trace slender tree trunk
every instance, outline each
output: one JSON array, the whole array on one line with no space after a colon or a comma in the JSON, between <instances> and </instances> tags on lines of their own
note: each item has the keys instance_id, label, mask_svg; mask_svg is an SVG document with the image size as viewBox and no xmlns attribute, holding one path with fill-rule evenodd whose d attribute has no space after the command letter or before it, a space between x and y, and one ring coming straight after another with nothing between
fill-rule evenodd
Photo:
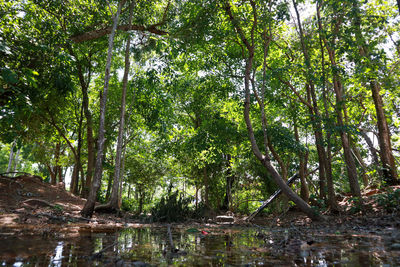
<instances>
[{"instance_id":1,"label":"slender tree trunk","mask_svg":"<svg viewBox=\"0 0 400 267\"><path fill-rule=\"evenodd\" d=\"M207 170L206 166L204 167L203 168L203 181L205 189L204 192L204 203L207 208L209 208L209 184Z\"/></svg>"},{"instance_id":2,"label":"slender tree trunk","mask_svg":"<svg viewBox=\"0 0 400 267\"><path fill-rule=\"evenodd\" d=\"M60 154L60 143L57 143L55 149L54 158L55 162L55 166L51 168L52 172L51 170L51 179L50 183L53 185L55 185L57 183L58 165Z\"/></svg>"},{"instance_id":3,"label":"slender tree trunk","mask_svg":"<svg viewBox=\"0 0 400 267\"><path fill-rule=\"evenodd\" d=\"M196 211L198 208L198 193L199 189L197 184L196 183L195 190L195 205Z\"/></svg>"},{"instance_id":4,"label":"slender tree trunk","mask_svg":"<svg viewBox=\"0 0 400 267\"><path fill-rule=\"evenodd\" d=\"M325 167L326 167L325 171L327 184L328 198L328 205L333 212L341 211L337 203L336 198L333 181L332 168L332 145L331 140L332 134L331 130L332 126L328 124L328 129L326 132L326 139L327 143L326 152L326 163ZM330 115L328 103L328 95L326 83L325 59L325 51L323 46L323 42L321 32L319 32L319 39L321 55L322 82L323 91L322 94L323 101L325 112L325 117L329 122Z\"/></svg>"},{"instance_id":5,"label":"slender tree trunk","mask_svg":"<svg viewBox=\"0 0 400 267\"><path fill-rule=\"evenodd\" d=\"M368 170L367 166L364 161L361 155L359 149L354 145L356 144L352 143L352 150L354 154L355 157L362 168L362 178L364 187L367 187L369 182L369 178L367 174L367 170Z\"/></svg>"},{"instance_id":6,"label":"slender tree trunk","mask_svg":"<svg viewBox=\"0 0 400 267\"><path fill-rule=\"evenodd\" d=\"M110 209L117 211L119 210L119 200L120 190L120 186L122 183L120 175L121 171L121 163L123 140L126 109L126 97L128 78L130 67L130 58L129 60L130 52L130 45L131 39L129 34L128 34L126 46L125 51L125 66L123 79L122 92L121 105L120 120L116 154L115 167L113 184L111 196L108 204ZM129 24L133 23L132 22L133 7L134 3L132 2L130 5Z\"/></svg>"},{"instance_id":7,"label":"slender tree trunk","mask_svg":"<svg viewBox=\"0 0 400 267\"><path fill-rule=\"evenodd\" d=\"M7 171L7 173L11 171L12 165L12 163L14 159L14 152L15 142L16 141L12 142L10 152L8 165L6 173Z\"/></svg>"},{"instance_id":8,"label":"slender tree trunk","mask_svg":"<svg viewBox=\"0 0 400 267\"><path fill-rule=\"evenodd\" d=\"M223 204L221 208L223 210L230 210L232 202L232 188L235 177L232 172L231 161L231 156L229 153L227 156L227 164L226 183L226 190L224 199Z\"/></svg>"},{"instance_id":9,"label":"slender tree trunk","mask_svg":"<svg viewBox=\"0 0 400 267\"><path fill-rule=\"evenodd\" d=\"M81 185L80 196L87 198L92 181L95 160L95 140L93 136L93 122L92 115L89 109L89 103L88 90L91 78L91 74L90 67L88 73L87 81L85 81L84 72L83 67L80 60L76 55L71 45L67 45L66 47L72 56L76 57L75 58L77 73L82 93L82 108L85 115L86 120L86 124L87 134L86 132L87 148L88 157L87 164L87 169L86 180L85 178L82 165L80 162L79 166L81 174ZM86 63L90 66L91 63L90 60ZM76 187L79 192L78 183Z\"/></svg>"},{"instance_id":10,"label":"slender tree trunk","mask_svg":"<svg viewBox=\"0 0 400 267\"><path fill-rule=\"evenodd\" d=\"M317 8L317 13L319 30L326 49L328 53L331 66L333 74L333 84L336 100L336 109L337 123L340 129L340 134L342 145L344 151L344 155L346 166L349 182L351 192L354 196L358 197L360 202L362 202L361 193L358 181L356 165L353 157L351 153L350 143L349 138L345 130L345 126L343 116L343 112L346 108L343 97L343 90L339 75L338 74L338 67L336 63L335 55L335 51L331 48L324 34L322 34L323 30L320 15L320 11L318 6ZM334 27L334 32L336 33L339 31L340 23L341 22L337 21ZM336 36L332 34L332 38L336 39Z\"/></svg>"},{"instance_id":11,"label":"slender tree trunk","mask_svg":"<svg viewBox=\"0 0 400 267\"><path fill-rule=\"evenodd\" d=\"M14 175L15 177L15 172L17 171L19 160L20 148L18 148L14 161L14 162L13 166L14 165L13 169Z\"/></svg>"},{"instance_id":12,"label":"slender tree trunk","mask_svg":"<svg viewBox=\"0 0 400 267\"><path fill-rule=\"evenodd\" d=\"M111 191L112 185L113 176L111 172L110 171L107 183L106 195L105 198L107 202L110 198Z\"/></svg>"},{"instance_id":13,"label":"slender tree trunk","mask_svg":"<svg viewBox=\"0 0 400 267\"><path fill-rule=\"evenodd\" d=\"M383 178L383 174L381 168L379 168L379 160L376 149L374 148L373 143L365 131L361 129L360 132L361 136L363 137L367 144L372 158L373 164L374 164L379 176Z\"/></svg>"},{"instance_id":14,"label":"slender tree trunk","mask_svg":"<svg viewBox=\"0 0 400 267\"><path fill-rule=\"evenodd\" d=\"M62 172L62 168L61 166L57 166L58 172L58 176L59 178L58 183L64 186L62 187L65 188L64 177Z\"/></svg>"},{"instance_id":15,"label":"slender tree trunk","mask_svg":"<svg viewBox=\"0 0 400 267\"><path fill-rule=\"evenodd\" d=\"M89 100L88 96L87 87L82 87L83 99L83 103L84 111L86 119L86 125L87 131L86 135L87 145L87 151L88 155L87 164L86 177L85 182L82 186L81 194L84 198L88 197L90 186L91 188L93 174L94 170L95 156L95 140L93 136L93 122L92 115L89 109Z\"/></svg>"},{"instance_id":16,"label":"slender tree trunk","mask_svg":"<svg viewBox=\"0 0 400 267\"><path fill-rule=\"evenodd\" d=\"M342 91L342 87L338 77L335 74L333 79L334 83L334 86L336 98L336 104L337 122L340 129L340 134L343 150L349 182L350 188L352 194L357 197L361 200L361 193L358 181L357 170L354 159L351 152L350 142L349 137L345 130L345 125L343 119L342 109L343 109L345 105L343 101Z\"/></svg>"},{"instance_id":17,"label":"slender tree trunk","mask_svg":"<svg viewBox=\"0 0 400 267\"><path fill-rule=\"evenodd\" d=\"M300 196L307 204L309 201L309 190L308 185L306 179L308 156L309 155L308 151L304 151L299 153L299 175L301 183L301 187ZM294 118L294 126L295 138L298 143L300 143L300 141L297 124L296 118Z\"/></svg>"},{"instance_id":18,"label":"slender tree trunk","mask_svg":"<svg viewBox=\"0 0 400 267\"><path fill-rule=\"evenodd\" d=\"M383 171L384 178L388 184L393 185L398 184L398 177L397 170L393 154L391 145L390 132L384 112L382 98L380 94L380 87L379 83L375 81L371 81L370 84L371 88L377 116L378 131L379 131L378 137L380 149L381 163L382 163Z\"/></svg>"},{"instance_id":19,"label":"slender tree trunk","mask_svg":"<svg viewBox=\"0 0 400 267\"><path fill-rule=\"evenodd\" d=\"M78 126L78 138L77 153L76 164L75 162L74 172L71 179L71 188L70 190L73 194L78 195L79 189L78 191L79 179L79 174L82 168L82 172L83 174L83 170L81 162L81 158L82 138L82 134L83 114L83 104L80 109L79 123Z\"/></svg>"},{"instance_id":20,"label":"slender tree trunk","mask_svg":"<svg viewBox=\"0 0 400 267\"><path fill-rule=\"evenodd\" d=\"M126 145L123 149L122 162L121 166L120 181L120 185L118 199L118 205L119 209L121 208L122 204L123 185L124 179L125 163L126 147Z\"/></svg>"},{"instance_id":21,"label":"slender tree trunk","mask_svg":"<svg viewBox=\"0 0 400 267\"><path fill-rule=\"evenodd\" d=\"M326 199L326 177L327 161L326 152L324 146L324 141L322 131L321 117L318 106L315 90L314 79L313 75L314 71L311 65L308 46L306 44L300 17L297 7L296 0L292 0L296 14L298 23L298 26L301 44L304 57L304 61L307 69L306 71L307 87L308 96L309 100L312 104L312 109L310 106L309 110L316 142L317 154L318 152L319 172L320 196L321 199Z\"/></svg>"},{"instance_id":22,"label":"slender tree trunk","mask_svg":"<svg viewBox=\"0 0 400 267\"><path fill-rule=\"evenodd\" d=\"M105 120L106 108L107 96L109 84L111 63L112 57L112 53L116 28L118 24L119 17L122 7L126 0L121 0L118 6L118 9L113 19L113 26L112 31L109 37L108 53L105 73L105 77L103 95L100 105L100 120L98 140L98 148L95 165L95 171L92 184L88 198L86 203L84 207L81 212L82 216L87 217L91 217L93 213L98 189L100 188L100 186L102 175L102 166L103 152L105 141Z\"/></svg>"}]
</instances>

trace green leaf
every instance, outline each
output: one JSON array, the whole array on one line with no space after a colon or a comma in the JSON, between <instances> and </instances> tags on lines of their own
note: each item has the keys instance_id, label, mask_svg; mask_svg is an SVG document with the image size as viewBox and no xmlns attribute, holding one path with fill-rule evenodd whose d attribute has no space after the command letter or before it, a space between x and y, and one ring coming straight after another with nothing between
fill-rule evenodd
<instances>
[{"instance_id":1,"label":"green leaf","mask_svg":"<svg viewBox=\"0 0 400 267\"><path fill-rule=\"evenodd\" d=\"M7 68L4 68L1 72L1 74L5 82L9 84L14 84L18 82L18 77L14 72Z\"/></svg>"}]
</instances>

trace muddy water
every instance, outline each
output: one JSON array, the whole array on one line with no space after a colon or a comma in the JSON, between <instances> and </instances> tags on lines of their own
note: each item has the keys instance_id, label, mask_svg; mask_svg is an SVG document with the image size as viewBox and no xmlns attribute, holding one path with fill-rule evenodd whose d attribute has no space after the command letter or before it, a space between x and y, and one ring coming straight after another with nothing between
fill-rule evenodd
<instances>
[{"instance_id":1,"label":"muddy water","mask_svg":"<svg viewBox=\"0 0 400 267\"><path fill-rule=\"evenodd\" d=\"M4 231L0 233L0 266L166 266L170 265L183 266L362 266L400 266L400 240L395 229L389 229L379 232L364 232L356 231L343 233L314 231L306 233L300 229L282 229L274 230L261 228L239 227L218 227L218 228L175 226L172 230L172 239L174 248L172 252L166 227L128 228L120 230L92 233L83 228L75 238L52 232L47 232L39 234L8 233Z\"/></svg>"}]
</instances>

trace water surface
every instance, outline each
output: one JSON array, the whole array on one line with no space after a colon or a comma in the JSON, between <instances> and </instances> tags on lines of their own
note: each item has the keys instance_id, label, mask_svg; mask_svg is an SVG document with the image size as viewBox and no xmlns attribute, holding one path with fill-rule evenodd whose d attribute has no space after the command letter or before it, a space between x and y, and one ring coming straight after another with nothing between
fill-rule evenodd
<instances>
[{"instance_id":1,"label":"water surface","mask_svg":"<svg viewBox=\"0 0 400 267\"><path fill-rule=\"evenodd\" d=\"M164 227L129 228L102 232L91 232L83 228L76 237L70 237L55 233L37 234L24 234L12 235L6 232L0 233L0 266L170 266L322 266L400 266L400 245L393 237L394 229L379 233L369 233L356 231L343 233L309 232L305 233L298 229L278 229L273 230L257 227L200 227L172 226L172 239L175 250L171 251L171 247L166 226Z\"/></svg>"}]
</instances>

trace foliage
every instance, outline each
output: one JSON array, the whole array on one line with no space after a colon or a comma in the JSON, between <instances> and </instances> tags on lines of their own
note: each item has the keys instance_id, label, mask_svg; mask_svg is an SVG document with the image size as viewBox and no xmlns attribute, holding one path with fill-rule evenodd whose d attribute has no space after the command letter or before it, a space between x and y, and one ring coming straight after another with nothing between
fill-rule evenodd
<instances>
[{"instance_id":1,"label":"foliage","mask_svg":"<svg viewBox=\"0 0 400 267\"><path fill-rule=\"evenodd\" d=\"M193 213L190 207L190 202L191 204L194 198L185 196L178 191L171 192L171 187L167 194L161 198L159 202L155 204L151 211L153 221L164 222L176 222L183 221L190 217Z\"/></svg>"},{"instance_id":2,"label":"foliage","mask_svg":"<svg viewBox=\"0 0 400 267\"><path fill-rule=\"evenodd\" d=\"M376 200L378 205L385 209L388 212L394 212L399 211L400 203L400 189L396 189L394 190L390 188L388 188L388 190L384 193L380 194L376 194L374 197Z\"/></svg>"}]
</instances>

